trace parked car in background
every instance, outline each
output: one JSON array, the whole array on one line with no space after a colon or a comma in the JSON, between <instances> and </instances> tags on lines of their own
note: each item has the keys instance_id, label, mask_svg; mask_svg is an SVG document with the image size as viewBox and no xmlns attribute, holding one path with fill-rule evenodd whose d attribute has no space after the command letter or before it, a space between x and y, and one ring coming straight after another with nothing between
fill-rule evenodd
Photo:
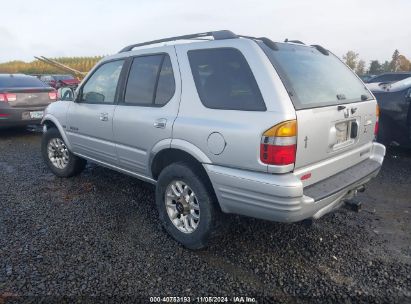
<instances>
[{"instance_id":1,"label":"parked car in background","mask_svg":"<svg viewBox=\"0 0 411 304\"><path fill-rule=\"evenodd\" d=\"M376 76L377 75L368 74L364 74L366 75L358 75L363 82L366 83L372 78Z\"/></svg>"},{"instance_id":2,"label":"parked car in background","mask_svg":"<svg viewBox=\"0 0 411 304\"><path fill-rule=\"evenodd\" d=\"M43 111L49 104L57 99L57 93L55 89L49 86L35 77L21 74L0 74L0 127L4 127L21 126L40 123L43 116Z\"/></svg>"},{"instance_id":3,"label":"parked car in background","mask_svg":"<svg viewBox=\"0 0 411 304\"><path fill-rule=\"evenodd\" d=\"M402 80L406 78L411 77L411 72L392 72L388 73L384 73L373 77L364 82L368 83L391 83Z\"/></svg>"},{"instance_id":4,"label":"parked car in background","mask_svg":"<svg viewBox=\"0 0 411 304\"><path fill-rule=\"evenodd\" d=\"M40 80L46 83L50 86L57 89L66 86L75 87L79 84L79 80L73 76L68 74L64 75L42 75L40 76Z\"/></svg>"},{"instance_id":5,"label":"parked car in background","mask_svg":"<svg viewBox=\"0 0 411 304\"><path fill-rule=\"evenodd\" d=\"M376 98L379 105L381 114L379 122L378 141L385 144L393 144L411 148L411 77L410 77L403 80L393 83L376 87L371 90Z\"/></svg>"},{"instance_id":6,"label":"parked car in background","mask_svg":"<svg viewBox=\"0 0 411 304\"><path fill-rule=\"evenodd\" d=\"M377 103L370 92L352 71L333 54L320 46L308 46L292 42L279 43L263 38L240 36L228 31L219 31L170 38L127 46L117 54L105 58L91 71L74 94L75 99L58 101L46 108L42 146L43 158L52 172L61 177L69 177L81 173L87 160L156 184L156 202L160 219L168 233L188 248L198 249L205 246L209 238L220 231L221 212L244 215L273 221L292 222L318 218L335 209L364 189L364 185L379 173L385 153L385 147L373 141L377 115ZM185 40L192 39L189 43L173 43L176 39ZM168 42L159 47L158 42Z\"/></svg>"}]
</instances>

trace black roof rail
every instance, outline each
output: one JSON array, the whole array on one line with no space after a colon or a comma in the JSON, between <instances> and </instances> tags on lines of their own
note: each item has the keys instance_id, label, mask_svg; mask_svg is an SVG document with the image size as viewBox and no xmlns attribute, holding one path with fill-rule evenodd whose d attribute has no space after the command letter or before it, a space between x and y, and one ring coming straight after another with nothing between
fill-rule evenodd
<instances>
[{"instance_id":1,"label":"black roof rail","mask_svg":"<svg viewBox=\"0 0 411 304\"><path fill-rule=\"evenodd\" d=\"M323 46L317 45L310 45L315 48L321 53L327 56L329 55L329 51L322 47Z\"/></svg>"},{"instance_id":2,"label":"black roof rail","mask_svg":"<svg viewBox=\"0 0 411 304\"><path fill-rule=\"evenodd\" d=\"M271 49L276 51L279 50L277 44L268 38L264 37L256 37L248 36L238 35L238 37L246 38L254 40L259 40L261 41L267 46Z\"/></svg>"},{"instance_id":3,"label":"black roof rail","mask_svg":"<svg viewBox=\"0 0 411 304\"><path fill-rule=\"evenodd\" d=\"M287 38L283 41L286 43L290 42L288 43L293 43L305 45L306 44L299 40L290 40Z\"/></svg>"},{"instance_id":4,"label":"black roof rail","mask_svg":"<svg viewBox=\"0 0 411 304\"><path fill-rule=\"evenodd\" d=\"M209 37L209 36L214 38L214 40L218 40L238 38L238 36L232 32L228 30L221 30L219 31L214 31L185 35L172 37L155 40L130 45L122 49L119 53L131 51L133 48L148 45L166 42L178 40L186 40L199 38L204 37Z\"/></svg>"}]
</instances>

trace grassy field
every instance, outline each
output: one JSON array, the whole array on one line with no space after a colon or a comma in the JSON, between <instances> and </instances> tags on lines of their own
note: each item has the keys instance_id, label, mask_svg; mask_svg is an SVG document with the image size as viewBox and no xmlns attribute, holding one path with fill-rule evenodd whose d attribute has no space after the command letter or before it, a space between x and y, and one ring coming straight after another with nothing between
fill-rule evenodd
<instances>
[{"instance_id":1,"label":"grassy field","mask_svg":"<svg viewBox=\"0 0 411 304\"><path fill-rule=\"evenodd\" d=\"M56 68L51 65L42 62L38 60L35 60L31 62L17 61L13 61L2 63L0 63L0 73L13 73L36 74L41 74L64 73L61 69ZM87 72L104 56L96 56L92 57L70 57L50 58L63 64L82 72Z\"/></svg>"}]
</instances>

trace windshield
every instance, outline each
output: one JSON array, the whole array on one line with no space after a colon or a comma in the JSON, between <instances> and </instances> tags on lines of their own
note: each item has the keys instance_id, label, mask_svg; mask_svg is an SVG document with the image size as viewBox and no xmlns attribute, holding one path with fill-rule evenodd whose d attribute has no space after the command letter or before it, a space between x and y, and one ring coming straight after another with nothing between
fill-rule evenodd
<instances>
[{"instance_id":1,"label":"windshield","mask_svg":"<svg viewBox=\"0 0 411 304\"><path fill-rule=\"evenodd\" d=\"M355 102L363 100L370 99L371 95L364 85L352 71L348 68L333 54L325 55L313 47L282 43L276 43L278 50L272 50L260 41L259 44L267 55L273 65L280 76L285 86L289 93L295 108L300 109L327 106Z\"/></svg>"}]
</instances>

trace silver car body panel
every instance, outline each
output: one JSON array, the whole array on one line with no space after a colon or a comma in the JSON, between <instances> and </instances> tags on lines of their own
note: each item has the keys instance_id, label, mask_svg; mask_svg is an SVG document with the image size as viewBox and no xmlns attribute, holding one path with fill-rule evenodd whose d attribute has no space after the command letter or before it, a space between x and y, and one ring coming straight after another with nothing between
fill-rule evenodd
<instances>
[{"instance_id":1,"label":"silver car body panel","mask_svg":"<svg viewBox=\"0 0 411 304\"><path fill-rule=\"evenodd\" d=\"M294 222L309 218L316 219L338 207L343 199L351 194L350 192L365 184L372 178L376 176L380 166L378 162L376 171L374 166L358 179L353 179L348 186L318 201L311 197L304 195L304 185L298 176L292 173L286 174L266 174L257 172L241 170L212 165L204 165L205 168L211 180L222 210L225 212L239 214L268 220L284 222ZM373 143L371 148L372 153L365 161L367 160L376 162L384 157L385 149L381 144ZM351 169L355 171L355 165Z\"/></svg>"},{"instance_id":2,"label":"silver car body panel","mask_svg":"<svg viewBox=\"0 0 411 304\"><path fill-rule=\"evenodd\" d=\"M66 145L71 152L73 147L72 148L71 142L68 138L66 131L67 123L66 119L67 115L67 110L72 102L70 101L60 101L50 104L44 111L44 115L42 119L41 124L43 124L47 121L55 125L59 131Z\"/></svg>"},{"instance_id":3,"label":"silver car body panel","mask_svg":"<svg viewBox=\"0 0 411 304\"><path fill-rule=\"evenodd\" d=\"M260 161L260 144L262 132L283 121L295 119L296 114L288 95L279 77L275 72L266 55L256 43L247 39L233 39L227 40L176 45L183 85L179 113L174 125L173 139L182 139L190 142L204 152L213 164L265 172L269 171L268 166ZM193 78L187 54L190 50L221 48L234 48L241 51L248 63L253 73L265 102L267 111L246 111L211 109L204 106L199 97ZM211 133L220 133L227 144L223 152L217 155L210 151L208 139ZM271 165L271 172L284 173L284 168L277 168ZM285 169L291 171L293 167Z\"/></svg>"},{"instance_id":4,"label":"silver car body panel","mask_svg":"<svg viewBox=\"0 0 411 304\"><path fill-rule=\"evenodd\" d=\"M117 165L117 156L113 133L113 120L115 105L111 104L93 104L72 102L69 107L67 113L67 124L66 133L71 144L72 150L73 153L80 154L95 159L99 159L105 162ZM106 119L101 119L102 115L106 115Z\"/></svg>"},{"instance_id":5,"label":"silver car body panel","mask_svg":"<svg viewBox=\"0 0 411 304\"><path fill-rule=\"evenodd\" d=\"M130 53L130 55L135 56L151 54L161 54L165 53L169 55L174 72L175 88L174 96L162 107L154 107L119 104L115 107L113 129L114 135L119 167L132 171L145 176L151 176L150 161L150 155L156 145L160 142L172 138L173 124L177 116L179 107L181 87L181 82L178 64L174 46L168 46L159 48L153 48L149 50L138 50Z\"/></svg>"}]
</instances>

